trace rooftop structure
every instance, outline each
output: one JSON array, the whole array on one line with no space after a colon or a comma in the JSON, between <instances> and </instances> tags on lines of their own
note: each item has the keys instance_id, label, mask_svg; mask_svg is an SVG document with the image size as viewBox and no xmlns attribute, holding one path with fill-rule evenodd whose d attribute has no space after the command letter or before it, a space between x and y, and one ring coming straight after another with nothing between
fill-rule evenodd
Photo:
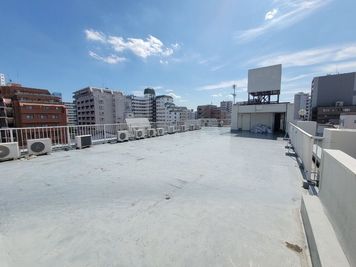
<instances>
[{"instance_id":1,"label":"rooftop structure","mask_svg":"<svg viewBox=\"0 0 356 267\"><path fill-rule=\"evenodd\" d=\"M279 103L279 97L281 89L282 64L277 65L269 66L253 69L248 70L248 103L253 104L258 104ZM273 101L271 99L274 95L278 98Z\"/></svg>"},{"instance_id":2,"label":"rooftop structure","mask_svg":"<svg viewBox=\"0 0 356 267\"><path fill-rule=\"evenodd\" d=\"M300 206L302 178L294 158L285 156L285 141L245 138L231 134L227 128L207 128L203 130L120 144L104 144L81 150L64 151L30 159L4 162L0 164L0 216L1 220L0 235L0 262L13 266L108 266L112 265L141 266L307 266L306 243L298 211ZM303 248L299 254L286 244Z\"/></svg>"}]
</instances>

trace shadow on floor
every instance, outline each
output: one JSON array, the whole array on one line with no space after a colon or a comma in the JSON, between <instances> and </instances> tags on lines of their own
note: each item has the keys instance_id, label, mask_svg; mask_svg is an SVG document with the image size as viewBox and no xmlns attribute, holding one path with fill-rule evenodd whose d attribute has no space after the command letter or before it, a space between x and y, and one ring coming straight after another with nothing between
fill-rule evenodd
<instances>
[{"instance_id":1,"label":"shadow on floor","mask_svg":"<svg viewBox=\"0 0 356 267\"><path fill-rule=\"evenodd\" d=\"M252 133L248 131L236 131L229 133L233 136L238 137L252 138L259 139L276 140L278 139L276 138L282 138L284 137L284 133L276 133L268 134Z\"/></svg>"}]
</instances>

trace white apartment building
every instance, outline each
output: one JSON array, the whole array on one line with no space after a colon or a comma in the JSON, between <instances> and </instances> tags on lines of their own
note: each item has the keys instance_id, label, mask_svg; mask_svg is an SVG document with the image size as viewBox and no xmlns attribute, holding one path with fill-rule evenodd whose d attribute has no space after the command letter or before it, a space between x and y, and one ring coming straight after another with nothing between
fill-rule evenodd
<instances>
[{"instance_id":1,"label":"white apartment building","mask_svg":"<svg viewBox=\"0 0 356 267\"><path fill-rule=\"evenodd\" d=\"M131 117L140 118L146 118L150 121L154 121L155 119L155 93L154 89L148 88L147 87L144 91L144 96L138 96L130 95L126 97L125 110L125 118Z\"/></svg>"},{"instance_id":2,"label":"white apartment building","mask_svg":"<svg viewBox=\"0 0 356 267\"><path fill-rule=\"evenodd\" d=\"M64 102L63 104L65 105L67 114L67 124L70 125L77 125L77 113L76 104L73 102Z\"/></svg>"},{"instance_id":3,"label":"white apartment building","mask_svg":"<svg viewBox=\"0 0 356 267\"><path fill-rule=\"evenodd\" d=\"M156 121L158 125L170 124L174 124L183 122L189 119L188 116L188 109L185 107L180 107L176 106L173 102L173 98L170 96L166 95L156 96L155 107L156 105Z\"/></svg>"},{"instance_id":4,"label":"white apartment building","mask_svg":"<svg viewBox=\"0 0 356 267\"><path fill-rule=\"evenodd\" d=\"M232 110L232 103L233 105L232 101L221 101L220 104L220 109L225 111L231 114Z\"/></svg>"},{"instance_id":5,"label":"white apartment building","mask_svg":"<svg viewBox=\"0 0 356 267\"><path fill-rule=\"evenodd\" d=\"M302 92L300 92L294 95L294 119L297 120L310 120L311 103L311 99L310 94ZM305 112L305 114L303 117L298 113L302 110L306 111Z\"/></svg>"},{"instance_id":6,"label":"white apartment building","mask_svg":"<svg viewBox=\"0 0 356 267\"><path fill-rule=\"evenodd\" d=\"M77 115L78 125L97 124L111 124L116 123L123 122L124 118L124 113L119 107L120 103L124 102L124 97L122 93L118 91L110 90L106 88L87 87L85 88L74 92L74 97L77 108Z\"/></svg>"},{"instance_id":7,"label":"white apartment building","mask_svg":"<svg viewBox=\"0 0 356 267\"><path fill-rule=\"evenodd\" d=\"M231 101L221 101L220 104L220 108L221 112L224 112L227 121L226 122L227 124L231 123L231 119L232 107L233 102Z\"/></svg>"},{"instance_id":8,"label":"white apartment building","mask_svg":"<svg viewBox=\"0 0 356 267\"><path fill-rule=\"evenodd\" d=\"M173 101L173 97L166 95L160 95L162 96L157 96L155 101L156 105L156 120L157 124L169 124L171 121L171 116L170 111L171 109L174 105Z\"/></svg>"},{"instance_id":9,"label":"white apartment building","mask_svg":"<svg viewBox=\"0 0 356 267\"><path fill-rule=\"evenodd\" d=\"M154 98L151 98L153 97L147 95L143 96L137 96L131 95L126 97L126 101L130 102L126 105L126 110L124 111L128 114L132 113L135 118L146 118L150 121L154 120L153 119L153 110Z\"/></svg>"},{"instance_id":10,"label":"white apartment building","mask_svg":"<svg viewBox=\"0 0 356 267\"><path fill-rule=\"evenodd\" d=\"M188 121L189 120L195 120L197 117L197 112L192 109L189 109L187 112Z\"/></svg>"},{"instance_id":11,"label":"white apartment building","mask_svg":"<svg viewBox=\"0 0 356 267\"><path fill-rule=\"evenodd\" d=\"M6 84L5 75L2 73L0 73L0 86L5 86Z\"/></svg>"}]
</instances>

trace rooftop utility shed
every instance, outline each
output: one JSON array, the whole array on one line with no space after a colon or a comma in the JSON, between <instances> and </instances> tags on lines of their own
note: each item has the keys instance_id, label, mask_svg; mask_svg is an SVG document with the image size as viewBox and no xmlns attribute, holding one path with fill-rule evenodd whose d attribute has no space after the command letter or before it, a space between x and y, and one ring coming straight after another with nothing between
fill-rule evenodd
<instances>
[{"instance_id":1,"label":"rooftop utility shed","mask_svg":"<svg viewBox=\"0 0 356 267\"><path fill-rule=\"evenodd\" d=\"M265 125L271 128L275 132L283 132L287 131L287 126L289 122L293 121L293 116L294 108L293 104L289 103L275 103L273 104L257 104L253 105L243 104L237 104L233 106L232 112L231 127L231 131L239 131L237 130L249 131L259 124Z\"/></svg>"}]
</instances>

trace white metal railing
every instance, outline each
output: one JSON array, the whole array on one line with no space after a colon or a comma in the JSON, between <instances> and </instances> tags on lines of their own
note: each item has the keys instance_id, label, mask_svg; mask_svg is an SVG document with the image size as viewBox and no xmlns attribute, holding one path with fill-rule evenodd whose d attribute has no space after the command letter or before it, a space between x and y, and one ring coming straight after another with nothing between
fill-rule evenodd
<instances>
[{"instance_id":1,"label":"white metal railing","mask_svg":"<svg viewBox=\"0 0 356 267\"><path fill-rule=\"evenodd\" d=\"M115 140L117 139L117 131L124 130L128 130L132 137L134 130L138 128L143 129L147 133L148 128L164 128L167 132L169 126L175 126L175 130L179 131L179 125L186 125L188 129L189 125L201 125L200 120L191 120L177 123L153 123L142 125L136 124L135 127L128 126L126 123L110 124L81 125L69 126L30 127L16 128L0 128L0 143L13 142L18 142L21 152L27 152L27 140L31 139L48 138L52 139L52 145L53 149L58 149L72 147L75 143L75 136L80 135L91 135L93 143L103 143Z\"/></svg>"},{"instance_id":2,"label":"white metal railing","mask_svg":"<svg viewBox=\"0 0 356 267\"><path fill-rule=\"evenodd\" d=\"M289 128L289 132L290 142L293 147L295 152L300 159L303 167L305 176L307 180L311 180L313 174L316 174L316 168L313 163L313 149L320 148L320 142L323 138L322 137L314 136L308 133L299 127L292 123L290 123ZM319 151L314 151L314 154L319 154Z\"/></svg>"}]
</instances>

